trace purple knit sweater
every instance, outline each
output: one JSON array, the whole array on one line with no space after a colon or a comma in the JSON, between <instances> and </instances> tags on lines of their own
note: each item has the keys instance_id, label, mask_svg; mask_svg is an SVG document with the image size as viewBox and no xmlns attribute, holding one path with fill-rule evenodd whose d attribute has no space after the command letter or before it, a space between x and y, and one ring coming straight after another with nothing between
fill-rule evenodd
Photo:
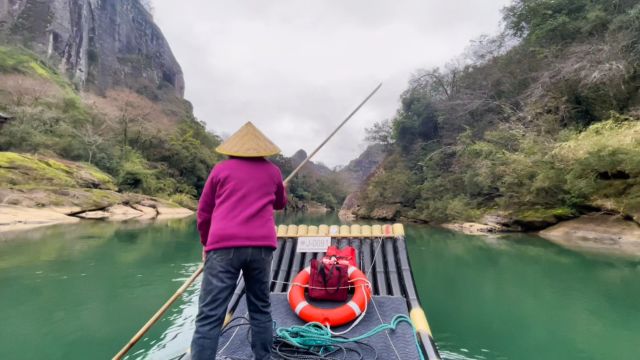
<instances>
[{"instance_id":1,"label":"purple knit sweater","mask_svg":"<svg viewBox=\"0 0 640 360\"><path fill-rule=\"evenodd\" d=\"M200 198L197 214L197 227L200 234L200 239L206 251L235 247L276 247L276 237L274 217L274 210L281 210L286 206L287 198L280 169L265 158L232 158L217 164L210 174Z\"/></svg>"}]
</instances>

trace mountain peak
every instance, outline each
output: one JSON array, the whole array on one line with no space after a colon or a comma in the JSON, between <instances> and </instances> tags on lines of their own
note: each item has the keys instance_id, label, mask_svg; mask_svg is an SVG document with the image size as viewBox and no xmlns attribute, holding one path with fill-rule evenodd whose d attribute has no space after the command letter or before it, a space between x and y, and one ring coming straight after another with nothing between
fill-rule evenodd
<instances>
[{"instance_id":1,"label":"mountain peak","mask_svg":"<svg viewBox=\"0 0 640 360\"><path fill-rule=\"evenodd\" d=\"M291 158L292 164L295 166L297 166L304 161L307 157L308 156L305 150L301 149L294 153Z\"/></svg>"}]
</instances>

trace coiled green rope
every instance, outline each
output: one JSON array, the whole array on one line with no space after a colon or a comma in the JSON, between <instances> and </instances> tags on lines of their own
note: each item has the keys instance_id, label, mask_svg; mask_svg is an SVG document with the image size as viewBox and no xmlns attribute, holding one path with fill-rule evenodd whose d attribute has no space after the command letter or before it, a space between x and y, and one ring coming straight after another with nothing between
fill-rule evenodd
<instances>
[{"instance_id":1,"label":"coiled green rope","mask_svg":"<svg viewBox=\"0 0 640 360\"><path fill-rule=\"evenodd\" d=\"M405 315L396 315L389 324L381 324L372 329L364 334L351 338L333 337L329 328L320 323L316 322L308 323L302 326L293 326L286 328L281 327L276 329L276 335L282 340L293 346L305 349L319 348L321 353L333 351L335 345L362 341L379 333L388 330L394 330L402 323L408 323L412 328L413 334L420 360L425 360L424 356L421 351L415 329L409 317Z\"/></svg>"}]
</instances>

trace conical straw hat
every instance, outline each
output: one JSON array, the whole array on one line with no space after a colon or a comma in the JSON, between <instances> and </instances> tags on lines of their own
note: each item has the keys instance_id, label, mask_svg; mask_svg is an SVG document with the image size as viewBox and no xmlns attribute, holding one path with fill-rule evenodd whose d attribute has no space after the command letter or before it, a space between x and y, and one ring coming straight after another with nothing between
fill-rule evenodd
<instances>
[{"instance_id":1,"label":"conical straw hat","mask_svg":"<svg viewBox=\"0 0 640 360\"><path fill-rule=\"evenodd\" d=\"M278 154L282 151L272 142L258 129L249 121L238 130L238 131L216 148L216 152L226 155L240 157L264 157Z\"/></svg>"}]
</instances>

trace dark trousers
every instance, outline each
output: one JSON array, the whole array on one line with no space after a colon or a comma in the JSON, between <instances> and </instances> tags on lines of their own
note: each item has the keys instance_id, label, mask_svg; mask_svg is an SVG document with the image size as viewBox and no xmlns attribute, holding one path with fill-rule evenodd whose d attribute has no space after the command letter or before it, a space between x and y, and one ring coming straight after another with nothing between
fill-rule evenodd
<instances>
[{"instance_id":1,"label":"dark trousers","mask_svg":"<svg viewBox=\"0 0 640 360\"><path fill-rule=\"evenodd\" d=\"M270 299L270 274L273 248L251 247L245 248L234 248L210 251L207 255L204 267L196 326L191 345L192 360L214 360L217 352L219 337L230 299L233 293L241 270L246 286L246 298L251 326L251 347L256 360L265 360L270 359L273 340L273 330Z\"/></svg>"}]
</instances>

